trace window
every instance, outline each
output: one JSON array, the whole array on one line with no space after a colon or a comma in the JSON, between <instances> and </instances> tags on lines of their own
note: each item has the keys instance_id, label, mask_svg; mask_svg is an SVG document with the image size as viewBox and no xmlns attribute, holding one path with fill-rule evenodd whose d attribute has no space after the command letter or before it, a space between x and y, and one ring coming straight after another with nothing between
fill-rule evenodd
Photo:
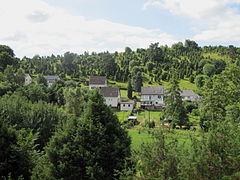
<instances>
[{"instance_id":1,"label":"window","mask_svg":"<svg viewBox=\"0 0 240 180\"><path fill-rule=\"evenodd\" d=\"M158 104L158 102L155 103Z\"/></svg>"},{"instance_id":2,"label":"window","mask_svg":"<svg viewBox=\"0 0 240 180\"><path fill-rule=\"evenodd\" d=\"M125 104L123 104L123 107L125 107Z\"/></svg>"},{"instance_id":3,"label":"window","mask_svg":"<svg viewBox=\"0 0 240 180\"><path fill-rule=\"evenodd\" d=\"M128 107L130 107L130 104L128 104Z\"/></svg>"},{"instance_id":4,"label":"window","mask_svg":"<svg viewBox=\"0 0 240 180\"><path fill-rule=\"evenodd\" d=\"M158 98L161 99L161 97L162 96L158 95Z\"/></svg>"}]
</instances>

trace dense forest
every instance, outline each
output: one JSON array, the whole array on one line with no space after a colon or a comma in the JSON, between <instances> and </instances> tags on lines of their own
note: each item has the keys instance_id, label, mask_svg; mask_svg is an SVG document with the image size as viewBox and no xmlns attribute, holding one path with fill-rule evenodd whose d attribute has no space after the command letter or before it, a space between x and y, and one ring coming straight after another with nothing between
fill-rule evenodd
<instances>
[{"instance_id":1,"label":"dense forest","mask_svg":"<svg viewBox=\"0 0 240 180\"><path fill-rule=\"evenodd\" d=\"M126 47L124 52L116 52L88 53L78 54L67 52L63 55L40 56L17 58L10 46L0 45L0 179L44 179L48 180L61 179L110 179L144 179L183 180L187 179L206 180L236 180L240 179L240 52L240 48L233 46L207 46L201 47L194 41L186 39L184 43L179 42L170 46L159 46L159 43L153 43L147 49L142 48L134 51L130 47ZM134 139L129 133L134 125L121 122L118 114L104 103L104 99L98 90L88 90L88 83L90 75L97 75L106 76L112 86L124 85L128 98L138 101L140 89L143 84L150 86L162 86L167 83L166 94L166 105L154 121L145 121L140 124L143 130L152 139L136 148L132 147ZM196 87L195 92L202 96L198 102L183 102L180 95L181 89L179 83L182 80L188 81L191 85ZM58 75L61 79L49 87L46 82L45 75ZM26 74L30 74L33 79L32 83L26 86L24 83ZM190 126L189 130L177 130L175 126ZM163 122L167 119L172 119L169 126L165 127ZM143 113L140 108L136 107L135 111L130 113ZM135 136L140 136L142 132L137 128L138 134ZM198 121L192 120L193 115Z\"/></svg>"}]
</instances>

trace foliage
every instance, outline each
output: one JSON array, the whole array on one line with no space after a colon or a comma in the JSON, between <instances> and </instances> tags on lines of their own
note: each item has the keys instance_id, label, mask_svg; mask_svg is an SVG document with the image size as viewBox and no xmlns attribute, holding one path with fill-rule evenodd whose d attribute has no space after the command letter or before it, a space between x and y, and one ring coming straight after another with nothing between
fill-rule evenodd
<instances>
[{"instance_id":1,"label":"foliage","mask_svg":"<svg viewBox=\"0 0 240 180\"><path fill-rule=\"evenodd\" d=\"M229 66L228 68L219 75L213 77L207 81L204 87L203 92L203 97L204 95L203 101L201 105L200 110L202 122L210 121L222 121L225 119L226 113L226 107L230 108L230 105L234 105L240 101L239 97L240 91L239 87L240 69L238 66Z\"/></svg>"},{"instance_id":2,"label":"foliage","mask_svg":"<svg viewBox=\"0 0 240 180\"><path fill-rule=\"evenodd\" d=\"M208 78L204 75L198 75L197 77L196 75L195 83L198 88L200 88L204 86L205 80Z\"/></svg>"},{"instance_id":3,"label":"foliage","mask_svg":"<svg viewBox=\"0 0 240 180\"><path fill-rule=\"evenodd\" d=\"M47 89L44 85L40 84L33 84L23 87L17 89L15 93L20 94L18 95L26 97L29 101L30 101L34 103L34 102L43 101L48 102L49 100L49 96L47 90Z\"/></svg>"},{"instance_id":4,"label":"foliage","mask_svg":"<svg viewBox=\"0 0 240 180\"><path fill-rule=\"evenodd\" d=\"M142 145L140 150L138 150L135 156L139 162L137 168L140 171L139 176L140 179L180 179L178 178L178 174L179 158L177 152L179 152L178 143L175 139L173 139L168 142L166 142L166 138L163 132L164 131L156 131L156 132L152 134L154 139L153 142L147 143Z\"/></svg>"},{"instance_id":5,"label":"foliage","mask_svg":"<svg viewBox=\"0 0 240 180\"><path fill-rule=\"evenodd\" d=\"M141 90L142 85L143 85L142 81L142 77L141 72L138 72L135 80L135 91L140 92Z\"/></svg>"},{"instance_id":6,"label":"foliage","mask_svg":"<svg viewBox=\"0 0 240 180\"><path fill-rule=\"evenodd\" d=\"M85 90L80 88L68 88L64 90L64 95L65 103L66 101L65 107L68 113L73 114L78 117L82 114L85 107L86 105L87 97L86 93L87 94Z\"/></svg>"},{"instance_id":7,"label":"foliage","mask_svg":"<svg viewBox=\"0 0 240 180\"><path fill-rule=\"evenodd\" d=\"M88 106L82 119L73 119L68 121L52 138L46 150L47 154L46 154L48 163L43 166L50 170L51 175L50 177L58 179L62 178L65 179L113 179L116 175L116 171L121 171L124 167L126 158L130 156L130 140L125 131L121 128L116 116L111 111L104 103L103 98L96 90L90 97L88 104ZM38 176L42 173L36 170L34 171Z\"/></svg>"},{"instance_id":8,"label":"foliage","mask_svg":"<svg viewBox=\"0 0 240 180\"><path fill-rule=\"evenodd\" d=\"M12 54L4 50L4 52L1 48L0 46L0 71L4 71L5 69L8 65L17 66L18 62L18 61L15 57L14 58Z\"/></svg>"},{"instance_id":9,"label":"foliage","mask_svg":"<svg viewBox=\"0 0 240 180\"><path fill-rule=\"evenodd\" d=\"M18 178L30 179L31 171L31 170L34 166L36 162L34 162L37 155L36 151L34 150L35 148L34 142L36 138L31 132L32 131L28 132L24 130L20 130L18 131L11 126L7 126L1 119L0 122L0 178L3 179L11 178L12 179L20 179Z\"/></svg>"},{"instance_id":10,"label":"foliage","mask_svg":"<svg viewBox=\"0 0 240 180\"><path fill-rule=\"evenodd\" d=\"M183 125L188 125L188 119L185 108L184 108L181 95L180 94L181 91L179 87L179 82L177 78L177 75L173 73L170 82L170 86L166 91L165 96L166 96L164 101L165 103L164 114L164 118L171 119L173 122L173 126L178 125L182 126Z\"/></svg>"},{"instance_id":11,"label":"foliage","mask_svg":"<svg viewBox=\"0 0 240 180\"><path fill-rule=\"evenodd\" d=\"M151 128L155 128L155 121L153 121L145 120L143 124L142 123L143 127Z\"/></svg>"},{"instance_id":12,"label":"foliage","mask_svg":"<svg viewBox=\"0 0 240 180\"><path fill-rule=\"evenodd\" d=\"M240 148L240 136L238 123L234 122L232 118L221 122L212 122L211 128L210 128L208 133L203 133L197 136L189 136L188 139L189 143L185 142L181 143L178 141L178 137L171 136L163 130L157 130L153 131L153 141L143 144L134 156L136 162L138 162L136 169L138 173L136 174L137 178L142 179L182 179L189 180L193 179L200 180L214 180L237 179L239 178L240 166L239 152Z\"/></svg>"},{"instance_id":13,"label":"foliage","mask_svg":"<svg viewBox=\"0 0 240 180\"><path fill-rule=\"evenodd\" d=\"M132 99L132 93L133 89L132 88L131 79L129 79L128 82L127 93L127 97L130 99Z\"/></svg>"},{"instance_id":14,"label":"foliage","mask_svg":"<svg viewBox=\"0 0 240 180\"><path fill-rule=\"evenodd\" d=\"M36 140L36 144L38 144L38 148L42 149L46 145L50 138L53 134L58 123L65 121L66 117L63 113L58 110L54 105L48 104L44 102L32 103L28 101L23 97L15 95L9 96L6 95L0 99L0 119L5 123L16 127L16 129L21 129L23 128L28 129L32 129L33 133L39 135L38 139Z\"/></svg>"},{"instance_id":15,"label":"foliage","mask_svg":"<svg viewBox=\"0 0 240 180\"><path fill-rule=\"evenodd\" d=\"M48 86L47 81L42 74L39 74L36 80L37 84L41 84L45 86L47 86L47 84Z\"/></svg>"},{"instance_id":16,"label":"foliage","mask_svg":"<svg viewBox=\"0 0 240 180\"><path fill-rule=\"evenodd\" d=\"M203 73L208 76L212 76L216 71L215 66L211 64L205 64L203 68Z\"/></svg>"}]
</instances>

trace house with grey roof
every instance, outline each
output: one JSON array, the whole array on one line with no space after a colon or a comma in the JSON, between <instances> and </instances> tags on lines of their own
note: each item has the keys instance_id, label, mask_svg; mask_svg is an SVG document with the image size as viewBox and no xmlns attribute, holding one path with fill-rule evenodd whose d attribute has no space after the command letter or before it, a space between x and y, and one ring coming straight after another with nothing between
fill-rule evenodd
<instances>
[{"instance_id":1,"label":"house with grey roof","mask_svg":"<svg viewBox=\"0 0 240 180\"><path fill-rule=\"evenodd\" d=\"M101 87L100 90L100 92L103 96L105 100L105 102L108 106L112 107L117 108L120 102L120 91L118 87Z\"/></svg>"},{"instance_id":2,"label":"house with grey roof","mask_svg":"<svg viewBox=\"0 0 240 180\"><path fill-rule=\"evenodd\" d=\"M141 87L141 100L140 98L141 103L141 107L144 108L149 108L154 107L152 108L158 107L162 107L164 104L164 88L162 87Z\"/></svg>"},{"instance_id":3,"label":"house with grey roof","mask_svg":"<svg viewBox=\"0 0 240 180\"><path fill-rule=\"evenodd\" d=\"M200 97L199 95L195 94L193 90L182 90L180 95L182 96L182 100L186 100L194 102L192 101L194 101Z\"/></svg>"},{"instance_id":4,"label":"house with grey roof","mask_svg":"<svg viewBox=\"0 0 240 180\"><path fill-rule=\"evenodd\" d=\"M120 103L120 110L123 111L131 111L135 108L134 107L135 104L133 100L129 100L123 101L123 99Z\"/></svg>"},{"instance_id":5,"label":"house with grey roof","mask_svg":"<svg viewBox=\"0 0 240 180\"><path fill-rule=\"evenodd\" d=\"M55 75L45 75L44 77L46 80L49 88L50 87L54 84L52 83L54 83L59 80L60 80L59 76Z\"/></svg>"},{"instance_id":6,"label":"house with grey roof","mask_svg":"<svg viewBox=\"0 0 240 180\"><path fill-rule=\"evenodd\" d=\"M89 85L89 89L91 90L97 88L103 87L107 87L107 78L104 76L91 76L90 78Z\"/></svg>"}]
</instances>

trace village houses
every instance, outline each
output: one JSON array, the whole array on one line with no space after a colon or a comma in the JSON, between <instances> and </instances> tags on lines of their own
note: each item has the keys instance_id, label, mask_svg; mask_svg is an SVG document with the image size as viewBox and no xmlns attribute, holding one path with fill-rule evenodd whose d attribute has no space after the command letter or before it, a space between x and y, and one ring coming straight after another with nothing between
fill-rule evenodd
<instances>
[{"instance_id":1,"label":"village houses","mask_svg":"<svg viewBox=\"0 0 240 180\"><path fill-rule=\"evenodd\" d=\"M32 79L30 75L28 74L24 74L25 81L24 82L25 87L26 86L32 83Z\"/></svg>"},{"instance_id":2,"label":"village houses","mask_svg":"<svg viewBox=\"0 0 240 180\"><path fill-rule=\"evenodd\" d=\"M180 95L182 96L182 100L185 101L185 100L194 102L194 101L200 97L199 95L195 94L193 90L182 90L182 91Z\"/></svg>"},{"instance_id":3,"label":"village houses","mask_svg":"<svg viewBox=\"0 0 240 180\"><path fill-rule=\"evenodd\" d=\"M132 111L134 108L134 101L127 99L129 100L121 100L120 93L120 89L117 87L108 87L107 84L107 78L104 76L91 76L90 78L89 85L89 89L92 90L98 88L100 89L100 92L103 96L107 105L114 108L118 108L122 111ZM140 101L141 107L141 108L146 109L161 109L164 105L164 96L165 96L163 87L141 87ZM195 101L195 100L200 97L196 94L195 94L193 90L182 90L181 93L183 100Z\"/></svg>"},{"instance_id":4,"label":"village houses","mask_svg":"<svg viewBox=\"0 0 240 180\"><path fill-rule=\"evenodd\" d=\"M132 111L134 107L134 101L130 100L126 100L128 101L121 101L120 104L120 110L123 111Z\"/></svg>"},{"instance_id":5,"label":"village houses","mask_svg":"<svg viewBox=\"0 0 240 180\"><path fill-rule=\"evenodd\" d=\"M164 104L164 88L162 87L141 87L141 100L140 98L141 103L141 107L144 108L157 108L155 109L162 107Z\"/></svg>"},{"instance_id":6,"label":"village houses","mask_svg":"<svg viewBox=\"0 0 240 180\"><path fill-rule=\"evenodd\" d=\"M104 76L91 76L90 78L89 85L89 89L91 90L97 88L103 87L107 87L107 78Z\"/></svg>"},{"instance_id":7,"label":"village houses","mask_svg":"<svg viewBox=\"0 0 240 180\"><path fill-rule=\"evenodd\" d=\"M114 108L118 108L118 106L120 102L120 92L118 87L101 87L100 90L100 92L103 96L105 100L106 105L107 105Z\"/></svg>"}]
</instances>

